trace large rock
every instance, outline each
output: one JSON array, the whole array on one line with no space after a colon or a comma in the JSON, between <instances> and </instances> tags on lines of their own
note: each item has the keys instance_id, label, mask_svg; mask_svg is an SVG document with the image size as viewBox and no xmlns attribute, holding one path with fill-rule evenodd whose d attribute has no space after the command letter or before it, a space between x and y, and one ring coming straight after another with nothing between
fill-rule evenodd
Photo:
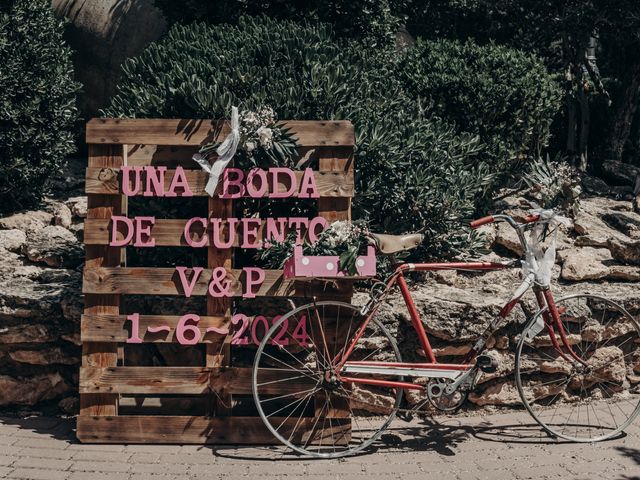
<instances>
[{"instance_id":1,"label":"large rock","mask_svg":"<svg viewBox=\"0 0 640 480\"><path fill-rule=\"evenodd\" d=\"M600 279L604 278L608 275L610 268L605 262L610 262L612 258L610 251L605 248L581 247L583 248L574 248L559 256L563 261L561 278L570 281L578 281Z\"/></svg>"},{"instance_id":2,"label":"large rock","mask_svg":"<svg viewBox=\"0 0 640 480\"><path fill-rule=\"evenodd\" d=\"M469 401L478 406L492 405L507 406L516 406L522 404L519 394L513 381L507 381L494 384L489 386L483 392L471 392L469 396Z\"/></svg>"},{"instance_id":3,"label":"large rock","mask_svg":"<svg viewBox=\"0 0 640 480\"><path fill-rule=\"evenodd\" d=\"M503 247L513 254L518 256L522 256L524 252L516 232L509 224L503 223L499 223L495 231L495 236L494 243Z\"/></svg>"},{"instance_id":4,"label":"large rock","mask_svg":"<svg viewBox=\"0 0 640 480\"><path fill-rule=\"evenodd\" d=\"M612 160L605 160L602 165L603 170L608 177L615 182L633 186L640 176L640 168L630 164Z\"/></svg>"},{"instance_id":5,"label":"large rock","mask_svg":"<svg viewBox=\"0 0 640 480\"><path fill-rule=\"evenodd\" d=\"M45 325L35 324L37 325L19 325L0 328L0 344L18 344L25 343L29 344L36 343L46 343L57 340L58 336L59 335L51 333Z\"/></svg>"},{"instance_id":6,"label":"large rock","mask_svg":"<svg viewBox=\"0 0 640 480\"><path fill-rule=\"evenodd\" d=\"M26 234L22 230L14 229L8 230L0 230L0 247L12 252L20 252L22 249L26 242Z\"/></svg>"},{"instance_id":7,"label":"large rock","mask_svg":"<svg viewBox=\"0 0 640 480\"><path fill-rule=\"evenodd\" d=\"M60 347L37 350L20 350L9 352L9 356L12 360L20 363L45 366L58 364L71 365L77 365L79 361L78 357L71 356L64 353Z\"/></svg>"},{"instance_id":8,"label":"large rock","mask_svg":"<svg viewBox=\"0 0 640 480\"><path fill-rule=\"evenodd\" d=\"M33 232L28 236L25 251L28 258L32 261L45 263L52 267L74 267L79 265L82 261L83 251L75 235L68 230L60 226L48 226L38 231Z\"/></svg>"},{"instance_id":9,"label":"large rock","mask_svg":"<svg viewBox=\"0 0 640 480\"><path fill-rule=\"evenodd\" d=\"M70 208L72 213L74 217L82 218L86 218L88 205L86 196L82 196L78 197L73 197L68 199L66 203L69 208Z\"/></svg>"},{"instance_id":10,"label":"large rock","mask_svg":"<svg viewBox=\"0 0 640 480\"><path fill-rule=\"evenodd\" d=\"M61 269L53 269L36 265L25 265L24 259L10 252L4 252L0 249L0 314L0 320L11 320L24 319L30 322L51 322L64 317L67 312L70 319L79 318L79 305L81 301L81 274L76 271Z\"/></svg>"},{"instance_id":11,"label":"large rock","mask_svg":"<svg viewBox=\"0 0 640 480\"><path fill-rule=\"evenodd\" d=\"M62 227L67 228L71 227L72 221L72 213L70 209L66 204L58 202L51 201L48 208L51 212L53 216L53 223Z\"/></svg>"},{"instance_id":12,"label":"large rock","mask_svg":"<svg viewBox=\"0 0 640 480\"><path fill-rule=\"evenodd\" d=\"M615 238L611 238L607 243L607 245L610 250L613 257L617 260L628 263L635 264L640 264L640 240L630 240Z\"/></svg>"},{"instance_id":13,"label":"large rock","mask_svg":"<svg viewBox=\"0 0 640 480\"><path fill-rule=\"evenodd\" d=\"M561 278L568 281L582 281L589 280L610 279L632 281L640 281L640 268L616 263L613 258L610 250L602 248L584 247L580 248L573 248L565 252L561 252L560 257L563 262Z\"/></svg>"},{"instance_id":14,"label":"large rock","mask_svg":"<svg viewBox=\"0 0 640 480\"><path fill-rule=\"evenodd\" d=\"M28 232L41 229L51 224L53 218L53 214L43 211L26 211L28 212L18 213L8 217L0 218L0 229L16 229L24 232Z\"/></svg>"},{"instance_id":15,"label":"large rock","mask_svg":"<svg viewBox=\"0 0 640 480\"><path fill-rule=\"evenodd\" d=\"M167 29L167 22L151 0L103 0L97 1L75 0L52 0L53 9L60 16L66 17L72 22L66 38L77 54L74 63L76 75L84 86L79 105L85 117L94 116L99 108L106 106L115 89L118 79L121 74L120 66L125 59L137 55L150 43L157 40Z\"/></svg>"},{"instance_id":16,"label":"large rock","mask_svg":"<svg viewBox=\"0 0 640 480\"><path fill-rule=\"evenodd\" d=\"M574 231L578 235L575 241L576 246L588 246L608 248L608 243L610 239L630 240L628 236L624 231L619 231L616 227L620 222L613 222L613 226L604 219L611 221L612 215L619 212L624 212L630 219L637 218L640 222L640 216L630 211L632 206L627 202L598 197L592 197L581 200L580 208L574 220Z\"/></svg>"},{"instance_id":17,"label":"large rock","mask_svg":"<svg viewBox=\"0 0 640 480\"><path fill-rule=\"evenodd\" d=\"M61 396L72 388L63 378L59 373L48 373L50 374L38 375L32 377L16 378L4 375L0 375L0 406L13 405L35 405L40 402L54 399Z\"/></svg>"}]
</instances>

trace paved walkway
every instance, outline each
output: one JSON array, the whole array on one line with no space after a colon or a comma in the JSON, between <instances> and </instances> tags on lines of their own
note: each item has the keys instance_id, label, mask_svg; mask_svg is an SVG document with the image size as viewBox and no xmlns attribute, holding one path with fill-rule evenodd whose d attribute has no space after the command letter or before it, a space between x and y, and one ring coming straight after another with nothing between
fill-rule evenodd
<instances>
[{"instance_id":1,"label":"paved walkway","mask_svg":"<svg viewBox=\"0 0 640 480\"><path fill-rule=\"evenodd\" d=\"M373 451L365 455L338 461L313 461L292 456L280 448L254 447L250 448L144 445L81 445L74 439L74 421L51 418L34 418L24 419L0 418L0 478L60 480L135 480L259 478L265 480L277 479L325 478L351 480L375 480L385 478L455 480L478 479L579 479L640 480L640 421L630 428L627 435L617 440L593 445L582 445L553 442L541 434L539 429L524 412L471 417L440 418L436 421L415 420L408 424L397 419Z\"/></svg>"}]
</instances>

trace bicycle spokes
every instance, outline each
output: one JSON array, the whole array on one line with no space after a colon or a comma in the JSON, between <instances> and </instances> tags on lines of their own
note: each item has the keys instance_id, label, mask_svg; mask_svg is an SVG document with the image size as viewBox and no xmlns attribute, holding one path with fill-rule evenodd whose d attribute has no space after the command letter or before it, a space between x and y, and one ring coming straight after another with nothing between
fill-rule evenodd
<instances>
[{"instance_id":1,"label":"bicycle spokes","mask_svg":"<svg viewBox=\"0 0 640 480\"><path fill-rule=\"evenodd\" d=\"M337 361L349 347L350 341L363 323L359 309L348 304L336 302L317 302L298 308L279 320L266 335L258 350L254 365L254 398L261 416L272 433L283 443L298 452L319 457L334 458L360 451L376 439L393 417L399 405L402 390L391 388L379 388L342 381ZM400 362L400 356L393 339L383 326L376 321L372 321L363 332L350 358L361 360L370 359ZM293 327L302 317L307 319L308 342L301 342L294 339ZM289 328L282 328L286 322Z\"/></svg>"},{"instance_id":2,"label":"bicycle spokes","mask_svg":"<svg viewBox=\"0 0 640 480\"><path fill-rule=\"evenodd\" d=\"M518 346L516 365L516 381L526 407L538 422L549 432L557 436L574 441L598 441L617 435L633 420L640 410L640 328L626 310L611 300L592 295L574 295L558 301L559 320L563 335L557 333L558 329L536 328L534 318L522 336Z\"/></svg>"}]
</instances>

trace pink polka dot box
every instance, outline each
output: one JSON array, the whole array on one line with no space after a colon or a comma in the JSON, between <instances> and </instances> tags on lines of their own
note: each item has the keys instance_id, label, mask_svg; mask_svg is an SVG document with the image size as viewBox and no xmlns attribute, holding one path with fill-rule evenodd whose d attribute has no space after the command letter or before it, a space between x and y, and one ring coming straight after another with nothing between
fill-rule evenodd
<instances>
[{"instance_id":1,"label":"pink polka dot box","mask_svg":"<svg viewBox=\"0 0 640 480\"><path fill-rule=\"evenodd\" d=\"M303 254L302 246L295 246L293 256L286 261L283 268L285 279L300 278L319 277L321 278L346 277L355 278L339 269L339 256L312 256ZM376 273L376 258L374 246L368 246L367 254L363 256L359 256L356 261L356 266L358 273L357 277L373 277Z\"/></svg>"}]
</instances>

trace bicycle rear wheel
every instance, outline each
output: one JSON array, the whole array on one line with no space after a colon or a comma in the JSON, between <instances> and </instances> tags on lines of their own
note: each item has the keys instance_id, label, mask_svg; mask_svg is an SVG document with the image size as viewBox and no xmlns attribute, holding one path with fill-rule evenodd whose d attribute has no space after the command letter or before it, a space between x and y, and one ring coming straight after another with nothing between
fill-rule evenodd
<instances>
[{"instance_id":1,"label":"bicycle rear wheel","mask_svg":"<svg viewBox=\"0 0 640 480\"><path fill-rule=\"evenodd\" d=\"M371 387L356 383L340 381L336 361L346 349L364 320L358 308L346 303L329 301L319 301L292 310L277 321L264 337L256 353L253 370L253 396L260 416L271 433L286 446L301 454L325 458L338 458L359 452L371 445L382 433L394 417L401 402L402 389L383 387ZM377 319L372 319L354 348L350 360L402 361L396 342L386 328Z\"/></svg>"},{"instance_id":2,"label":"bicycle rear wheel","mask_svg":"<svg viewBox=\"0 0 640 480\"><path fill-rule=\"evenodd\" d=\"M555 334L558 347L554 346L544 320L546 308L536 314L523 331L517 347L516 360L516 384L524 405L537 422L551 435L575 442L597 442L614 437L624 430L640 412L640 328L632 316L620 305L606 298L594 295L580 294L560 298L556 303L568 342L576 355L584 361L586 365L572 359L557 330Z\"/></svg>"}]
</instances>

